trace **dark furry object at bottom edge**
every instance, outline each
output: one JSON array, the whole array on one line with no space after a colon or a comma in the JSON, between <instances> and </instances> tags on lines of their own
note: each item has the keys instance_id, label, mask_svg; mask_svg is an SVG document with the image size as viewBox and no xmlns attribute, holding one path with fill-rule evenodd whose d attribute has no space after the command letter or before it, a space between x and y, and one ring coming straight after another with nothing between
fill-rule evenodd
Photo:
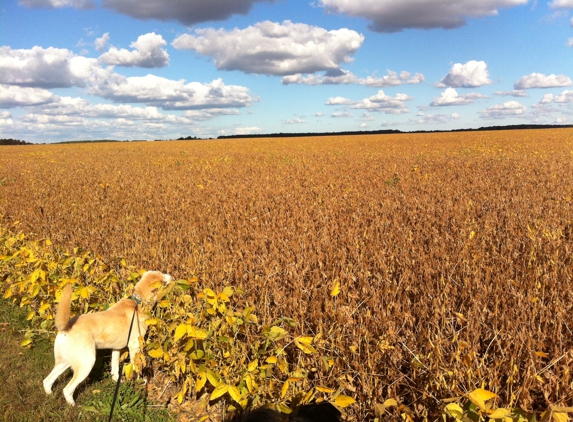
<instances>
[{"instance_id":1,"label":"dark furry object at bottom edge","mask_svg":"<svg viewBox=\"0 0 573 422\"><path fill-rule=\"evenodd\" d=\"M334 407L331 403L324 402L298 406L291 414L287 415L271 409L263 407L255 409L248 409L242 412L236 413L228 422L341 422L341 414L339 410Z\"/></svg>"}]
</instances>

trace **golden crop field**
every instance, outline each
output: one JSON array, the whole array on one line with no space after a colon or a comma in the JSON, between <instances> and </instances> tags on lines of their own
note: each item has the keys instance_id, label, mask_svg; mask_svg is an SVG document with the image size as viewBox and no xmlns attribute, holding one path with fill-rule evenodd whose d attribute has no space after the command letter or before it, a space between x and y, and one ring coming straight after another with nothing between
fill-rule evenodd
<instances>
[{"instance_id":1,"label":"golden crop field","mask_svg":"<svg viewBox=\"0 0 573 422\"><path fill-rule=\"evenodd\" d=\"M357 402L346 409L351 420L392 420L403 411L416 420L438 418L449 398L460 397L480 387L496 394L496 407L543 411L550 406L573 407L573 129L301 138L21 146L0 148L0 224L34 239L49 238L53 244L70 250L78 246L108 261L119 256L138 269L156 269L186 280L197 276L197 285L220 293L228 285L245 291L240 303L251 305L266 325L284 316L296 320L293 336L309 335L321 356L331 356L334 364L315 368L324 391L340 388ZM384 409L380 405L390 398L403 405L400 410ZM278 377L277 401L285 379ZM295 358L314 365L310 355ZM303 374L312 386L314 371Z\"/></svg>"}]
</instances>

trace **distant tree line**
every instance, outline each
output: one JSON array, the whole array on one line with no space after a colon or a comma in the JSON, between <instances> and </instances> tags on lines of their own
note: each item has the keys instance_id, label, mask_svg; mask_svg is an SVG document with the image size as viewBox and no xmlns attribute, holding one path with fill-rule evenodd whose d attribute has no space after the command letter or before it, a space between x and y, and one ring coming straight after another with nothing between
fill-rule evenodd
<instances>
[{"instance_id":1,"label":"distant tree line","mask_svg":"<svg viewBox=\"0 0 573 422\"><path fill-rule=\"evenodd\" d=\"M237 138L256 138L299 137L322 136L335 136L368 135L389 134L412 133L428 133L451 132L491 131L502 130L544 129L565 128L573 128L573 125L547 125L525 124L519 125L493 126L487 127L473 128L446 130L437 130L431 131L427 130L411 131L402 131L393 129L387 130L363 131L330 132L288 133L255 134L245 135L221 135L216 139Z\"/></svg>"},{"instance_id":2,"label":"distant tree line","mask_svg":"<svg viewBox=\"0 0 573 422\"><path fill-rule=\"evenodd\" d=\"M0 139L0 145L31 145L33 144L22 140L10 139Z\"/></svg>"}]
</instances>

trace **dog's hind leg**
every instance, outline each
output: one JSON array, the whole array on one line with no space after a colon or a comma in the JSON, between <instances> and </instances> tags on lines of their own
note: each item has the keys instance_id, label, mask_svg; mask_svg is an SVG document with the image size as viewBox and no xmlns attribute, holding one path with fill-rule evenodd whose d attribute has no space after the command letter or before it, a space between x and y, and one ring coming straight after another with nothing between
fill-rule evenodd
<instances>
[{"instance_id":1,"label":"dog's hind leg","mask_svg":"<svg viewBox=\"0 0 573 422\"><path fill-rule=\"evenodd\" d=\"M85 348L84 350L78 353L79 358L76 358L71 364L74 374L71 380L64 389L63 393L66 400L70 405L74 406L75 404L73 397L74 392L76 388L81 382L85 380L91 371L95 363L96 357L95 348L91 349Z\"/></svg>"},{"instance_id":2,"label":"dog's hind leg","mask_svg":"<svg viewBox=\"0 0 573 422\"><path fill-rule=\"evenodd\" d=\"M70 367L68 363L64 361L60 361L59 363L57 362L50 374L43 380L43 384L46 394L52 394L52 385L56 380L66 369Z\"/></svg>"},{"instance_id":3,"label":"dog's hind leg","mask_svg":"<svg viewBox=\"0 0 573 422\"><path fill-rule=\"evenodd\" d=\"M49 375L43 380L43 384L46 394L51 394L53 385L56 380L70 365L66 360L63 355L63 350L65 349L65 345L67 337L65 334L59 333L56 337L54 345L54 350L55 364L53 369Z\"/></svg>"}]
</instances>

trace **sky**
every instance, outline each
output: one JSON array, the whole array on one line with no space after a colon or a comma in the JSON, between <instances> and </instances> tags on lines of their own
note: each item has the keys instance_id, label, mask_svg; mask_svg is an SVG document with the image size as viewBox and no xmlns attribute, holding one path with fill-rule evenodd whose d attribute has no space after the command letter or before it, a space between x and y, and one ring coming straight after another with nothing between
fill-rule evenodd
<instances>
[{"instance_id":1,"label":"sky","mask_svg":"<svg viewBox=\"0 0 573 422\"><path fill-rule=\"evenodd\" d=\"M36 143L100 139L168 139L243 134L331 132L396 129L404 131L454 129L516 124L573 124L573 0L82 0L0 0L0 138L14 138Z\"/></svg>"}]
</instances>

